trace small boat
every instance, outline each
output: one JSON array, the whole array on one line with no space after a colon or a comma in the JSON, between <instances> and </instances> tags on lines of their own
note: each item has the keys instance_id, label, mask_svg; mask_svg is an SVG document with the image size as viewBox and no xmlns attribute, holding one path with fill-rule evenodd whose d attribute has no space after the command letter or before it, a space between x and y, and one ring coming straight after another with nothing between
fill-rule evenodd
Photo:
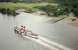
<instances>
[{"instance_id":1,"label":"small boat","mask_svg":"<svg viewBox=\"0 0 78 50\"><path fill-rule=\"evenodd\" d=\"M19 34L23 36L27 36L33 38L38 39L39 34L35 33L34 33L30 30L27 29L27 30L23 32L23 30L21 31L20 32L21 26L15 26L14 29L15 33Z\"/></svg>"}]
</instances>

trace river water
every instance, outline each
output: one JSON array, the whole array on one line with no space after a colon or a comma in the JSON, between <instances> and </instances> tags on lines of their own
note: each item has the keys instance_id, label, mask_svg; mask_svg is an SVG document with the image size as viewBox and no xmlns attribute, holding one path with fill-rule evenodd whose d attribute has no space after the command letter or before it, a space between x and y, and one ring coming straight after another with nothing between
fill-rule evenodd
<instances>
[{"instance_id":1,"label":"river water","mask_svg":"<svg viewBox=\"0 0 78 50\"><path fill-rule=\"evenodd\" d=\"M78 28L70 26L70 25L65 24L61 22L58 22L54 24L50 23L46 22L48 23L45 22L49 19L46 19L49 17L42 17L36 16L26 13L21 13L15 17L13 16L9 16L0 14L0 49L3 50L50 50L50 49L39 44L34 42L35 41L32 41L28 39L23 40L22 38L17 38L17 37L14 32L14 26L17 25L26 25L28 28L29 29L36 33L40 33L40 35L49 39L53 41L63 45L69 48L71 48L71 50L77 50L78 48L78 38L77 40L78 36Z\"/></svg>"}]
</instances>

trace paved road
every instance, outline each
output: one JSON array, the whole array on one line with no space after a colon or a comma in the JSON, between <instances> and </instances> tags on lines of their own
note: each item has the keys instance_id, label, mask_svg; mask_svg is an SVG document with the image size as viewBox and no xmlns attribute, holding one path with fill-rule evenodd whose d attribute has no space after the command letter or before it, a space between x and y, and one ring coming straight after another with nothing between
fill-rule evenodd
<instances>
[{"instance_id":1,"label":"paved road","mask_svg":"<svg viewBox=\"0 0 78 50\"><path fill-rule=\"evenodd\" d=\"M25 25L25 23L28 27L30 29L34 32L36 33L40 33L41 36L47 38L47 39L56 43L58 43L68 48L71 48L73 50L77 50L78 48L78 38L77 40L78 36L78 28L73 27L65 23L64 23L61 21L54 24L50 23L52 22L47 22L46 24L47 19L48 21L47 17L42 17L34 16L30 14L26 13L22 13L16 17L15 18L11 16L9 17L6 15L4 15L0 14L0 49L3 50L50 50L50 49L39 44L32 40L27 39L23 40L22 38L17 38L17 37L14 32L13 29L14 29L14 25L22 25L20 24Z\"/></svg>"}]
</instances>

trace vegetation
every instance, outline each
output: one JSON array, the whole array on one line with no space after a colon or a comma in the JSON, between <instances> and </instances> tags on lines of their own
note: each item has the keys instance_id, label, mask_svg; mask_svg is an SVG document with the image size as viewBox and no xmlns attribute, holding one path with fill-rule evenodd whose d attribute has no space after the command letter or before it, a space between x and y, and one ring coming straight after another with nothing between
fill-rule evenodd
<instances>
[{"instance_id":1,"label":"vegetation","mask_svg":"<svg viewBox=\"0 0 78 50\"><path fill-rule=\"evenodd\" d=\"M62 12L65 12L64 8L59 7L57 4L47 3L13 3L9 2L11 3L0 3L0 10L3 14L7 14L5 13L13 15L16 14L15 11L16 9L21 8L26 9L26 11L31 12L38 10L41 10L46 12L48 16L57 16L66 14Z\"/></svg>"},{"instance_id":2,"label":"vegetation","mask_svg":"<svg viewBox=\"0 0 78 50\"><path fill-rule=\"evenodd\" d=\"M53 16L59 16L59 15L67 15L72 12L75 15L75 17L78 17L78 6L77 5L78 5L78 0L44 0L44 2L47 2L47 3L44 3L43 2L41 3L41 1L43 1L43 0L40 0L40 3L37 2L37 3L36 2L35 3L30 2L30 3L25 3L24 0L14 0L13 2L7 2L7 3L0 3L0 11L2 11L2 13L4 13L5 14L5 12L4 12L7 8L9 11L13 11L14 12L17 8L23 8L30 12L34 11L34 10L39 9L39 10L45 11L49 16L52 16L53 15ZM53 3L57 3L58 5L52 5ZM20 2L22 2L20 3ZM9 12L8 13L9 13Z\"/></svg>"},{"instance_id":3,"label":"vegetation","mask_svg":"<svg viewBox=\"0 0 78 50\"><path fill-rule=\"evenodd\" d=\"M35 8L33 7L39 6L43 6L49 4L47 3L40 3L42 4L38 3L13 3L10 2L6 3L0 3L0 12L3 12L1 13L6 14L7 11L8 14L12 14L16 12L14 11L19 8L22 8L27 10L28 11L32 12Z\"/></svg>"},{"instance_id":4,"label":"vegetation","mask_svg":"<svg viewBox=\"0 0 78 50\"><path fill-rule=\"evenodd\" d=\"M47 4L49 5L41 6L36 7L38 6L34 7L36 8L46 12L48 15L49 16L56 16L56 17L61 15L65 15L69 12L65 10L67 9L63 7L58 6L60 5L55 5Z\"/></svg>"},{"instance_id":5,"label":"vegetation","mask_svg":"<svg viewBox=\"0 0 78 50\"><path fill-rule=\"evenodd\" d=\"M62 7L66 9L65 11L69 12L68 13L72 12L75 16L76 17L78 18L78 0L55 0L56 2L57 3L58 3L60 7Z\"/></svg>"},{"instance_id":6,"label":"vegetation","mask_svg":"<svg viewBox=\"0 0 78 50\"><path fill-rule=\"evenodd\" d=\"M49 4L47 3L40 3L42 4L38 3L0 3L0 8L9 8L11 10L15 10L17 8L27 8L25 9L29 8L29 9L34 7L37 6L41 6Z\"/></svg>"}]
</instances>

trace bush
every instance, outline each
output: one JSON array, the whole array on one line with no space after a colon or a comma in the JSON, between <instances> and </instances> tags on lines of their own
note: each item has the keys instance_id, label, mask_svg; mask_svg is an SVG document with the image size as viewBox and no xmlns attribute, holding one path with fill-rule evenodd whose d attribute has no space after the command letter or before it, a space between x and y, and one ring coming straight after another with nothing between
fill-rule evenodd
<instances>
[{"instance_id":1,"label":"bush","mask_svg":"<svg viewBox=\"0 0 78 50\"><path fill-rule=\"evenodd\" d=\"M33 7L38 9L44 11L48 14L47 15L51 16L50 15L50 14L55 12L56 8L55 6L49 5L44 5L46 6L41 6Z\"/></svg>"},{"instance_id":2,"label":"bush","mask_svg":"<svg viewBox=\"0 0 78 50\"><path fill-rule=\"evenodd\" d=\"M54 14L56 16L62 15L66 15L69 14L69 13L68 9L64 7L60 7L58 6Z\"/></svg>"},{"instance_id":3,"label":"bush","mask_svg":"<svg viewBox=\"0 0 78 50\"><path fill-rule=\"evenodd\" d=\"M68 11L65 7L59 7L59 5L57 6L49 5L45 5L47 6L38 6L33 8L37 8L38 9L46 12L48 16L54 16L65 15L69 12Z\"/></svg>"},{"instance_id":4,"label":"bush","mask_svg":"<svg viewBox=\"0 0 78 50\"><path fill-rule=\"evenodd\" d=\"M2 8L1 11L2 14L6 14L6 8Z\"/></svg>"}]
</instances>

